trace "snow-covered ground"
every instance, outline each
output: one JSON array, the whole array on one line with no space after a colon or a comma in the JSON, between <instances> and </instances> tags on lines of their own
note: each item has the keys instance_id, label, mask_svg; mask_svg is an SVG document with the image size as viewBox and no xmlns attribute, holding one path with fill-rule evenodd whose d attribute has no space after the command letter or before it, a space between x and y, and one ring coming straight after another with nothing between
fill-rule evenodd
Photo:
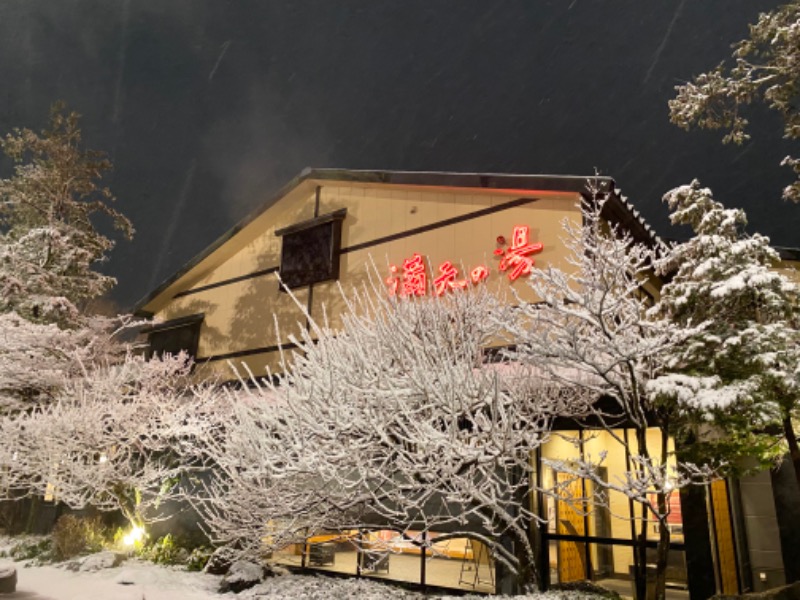
<instances>
[{"instance_id":1,"label":"snow-covered ground","mask_svg":"<svg viewBox=\"0 0 800 600\"><path fill-rule=\"evenodd\" d=\"M61 566L24 566L17 564L18 583L16 593L2 596L2 600L106 600L219 600L220 596L216 591L219 584L219 577L185 571L138 561L126 561L122 566L93 572L72 572Z\"/></svg>"},{"instance_id":2,"label":"snow-covered ground","mask_svg":"<svg viewBox=\"0 0 800 600\"><path fill-rule=\"evenodd\" d=\"M236 599L250 600L287 598L305 600L342 600L356 598L363 600L380 600L388 598L403 600L420 600L426 597L419 593L364 579L344 579L299 575L286 575L270 578L256 587L238 594L218 594L221 577L185 571L130 559L121 566L94 572L72 572L60 566L24 566L18 562L18 584L16 593L0 596L2 600L208 600ZM524 597L548 600L586 600L587 596L574 593L550 594Z\"/></svg>"},{"instance_id":3,"label":"snow-covered ground","mask_svg":"<svg viewBox=\"0 0 800 600\"><path fill-rule=\"evenodd\" d=\"M396 600L420 600L433 597L392 585L366 579L346 578L332 578L323 576L288 574L269 578L262 583L237 595L230 592L223 594L219 592L222 577L196 572L189 572L179 567L169 567L129 558L119 566L92 571L74 571L66 568L67 563L39 565L32 561L15 562L18 577L17 590L14 594L0 594L0 600L231 600L289 599L310 600L381 600L389 598ZM590 600L592 596L570 592L552 592L515 598L515 600ZM11 538L0 535L0 556L8 554L14 545L23 541L34 543L43 538L33 536ZM487 596L437 596L437 600L457 600L485 598ZM11 558L1 558L5 562L10 562Z\"/></svg>"}]
</instances>

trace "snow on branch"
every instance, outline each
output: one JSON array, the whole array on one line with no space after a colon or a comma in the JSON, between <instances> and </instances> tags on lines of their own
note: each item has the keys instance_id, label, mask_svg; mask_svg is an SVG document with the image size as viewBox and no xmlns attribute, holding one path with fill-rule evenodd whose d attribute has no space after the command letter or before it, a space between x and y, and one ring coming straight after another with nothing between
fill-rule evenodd
<instances>
[{"instance_id":1,"label":"snow on branch","mask_svg":"<svg viewBox=\"0 0 800 600\"><path fill-rule=\"evenodd\" d=\"M0 456L0 495L10 500L29 495L49 497L75 508L90 506L103 510L121 510L129 520L139 524L159 518L158 505L174 493L174 484L187 473L203 467L194 450L195 441L206 436L206 430L215 423L204 409L214 399L209 388L198 388L193 396L183 394L190 365L184 355L148 361L142 357L130 355L122 364L94 368L82 377L69 381L59 393L56 401L0 419L0 438L4 439Z\"/></svg>"},{"instance_id":2,"label":"snow on branch","mask_svg":"<svg viewBox=\"0 0 800 600\"><path fill-rule=\"evenodd\" d=\"M603 207L609 200L590 179L587 197L582 200L577 218L563 220L566 269L550 266L533 271L528 283L538 302L527 302L518 297L519 309L507 328L518 345L508 356L515 363L539 368L553 384L592 396L587 415L575 417L575 427L602 429L608 434L609 442L627 457L627 467L607 478L603 474L607 450L596 456L583 454L583 440L575 440L576 458L549 457L543 462L558 475L555 486L543 492L584 512L590 500L576 496L571 481L591 481L594 494L592 504L608 503L609 493L621 493L635 503L637 510L626 517L636 519L640 531L635 549L636 582L645 582L647 521L659 523L657 571L659 596L663 598L667 553L669 546L669 495L684 485L715 476L715 469L708 466L682 465L669 445L675 409L650 393L648 386L664 372L666 356L685 339L689 332L674 330L669 321L652 310L659 296L655 268L666 248L638 243L626 230L603 219Z\"/></svg>"},{"instance_id":3,"label":"snow on branch","mask_svg":"<svg viewBox=\"0 0 800 600\"><path fill-rule=\"evenodd\" d=\"M512 309L484 290L459 291L440 298L387 297L381 286L366 287L342 295L346 307L335 330L325 318L299 331L294 340L298 347L284 361L285 371L256 388L229 394L232 416L222 436L209 440L204 449L216 467L203 499L195 499L215 539L254 554L302 540L315 531L384 526L398 529L459 531L485 537L497 559L519 574L527 585L533 580L533 549L528 538L528 525L538 517L530 510L531 453L547 439L555 416L585 411L586 395L541 382L533 367L504 360L499 364L485 362L486 348L509 342L504 324L513 318ZM520 551L516 556L501 547L497 540L511 535Z\"/></svg>"}]
</instances>

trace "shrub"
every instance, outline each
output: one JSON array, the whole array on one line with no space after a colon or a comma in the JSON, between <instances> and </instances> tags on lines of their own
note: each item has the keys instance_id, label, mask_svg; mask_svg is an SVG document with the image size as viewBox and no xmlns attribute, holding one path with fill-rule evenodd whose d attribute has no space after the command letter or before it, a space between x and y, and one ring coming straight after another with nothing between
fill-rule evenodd
<instances>
[{"instance_id":1,"label":"shrub","mask_svg":"<svg viewBox=\"0 0 800 600\"><path fill-rule=\"evenodd\" d=\"M73 515L65 515L58 520L51 534L52 544L52 552L54 560L65 560L81 554L101 551L108 539L108 532L102 523L99 517L77 517Z\"/></svg>"},{"instance_id":2,"label":"shrub","mask_svg":"<svg viewBox=\"0 0 800 600\"><path fill-rule=\"evenodd\" d=\"M141 558L145 559L157 564L173 565L181 562L181 555L186 556L187 552L176 543L174 538L170 533L157 539L152 545L143 547L138 553Z\"/></svg>"},{"instance_id":3,"label":"shrub","mask_svg":"<svg viewBox=\"0 0 800 600\"><path fill-rule=\"evenodd\" d=\"M43 559L48 558L51 552L52 541L48 538L35 538L31 539L26 539L14 545L8 553L9 557L16 561L35 559Z\"/></svg>"},{"instance_id":4,"label":"shrub","mask_svg":"<svg viewBox=\"0 0 800 600\"><path fill-rule=\"evenodd\" d=\"M204 546L200 546L193 549L190 553L186 562L186 568L190 571L202 571L205 567L213 553L212 549Z\"/></svg>"},{"instance_id":5,"label":"shrub","mask_svg":"<svg viewBox=\"0 0 800 600\"><path fill-rule=\"evenodd\" d=\"M213 553L213 549L203 546L196 546L189 544L182 538L167 533L151 544L142 546L136 549L137 557L157 564L170 565L183 565L190 571L202 571Z\"/></svg>"}]
</instances>

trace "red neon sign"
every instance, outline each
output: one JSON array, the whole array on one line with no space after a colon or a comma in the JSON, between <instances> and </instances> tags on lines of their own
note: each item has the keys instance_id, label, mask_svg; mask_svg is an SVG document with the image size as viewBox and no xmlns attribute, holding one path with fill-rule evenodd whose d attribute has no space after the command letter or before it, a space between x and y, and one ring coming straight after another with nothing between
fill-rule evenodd
<instances>
[{"instance_id":1,"label":"red neon sign","mask_svg":"<svg viewBox=\"0 0 800 600\"><path fill-rule=\"evenodd\" d=\"M439 266L440 276L433 280L435 295L440 296L446 291L452 289L464 289L467 285L467 280L456 281L458 273L457 269L448 261Z\"/></svg>"},{"instance_id":2,"label":"red neon sign","mask_svg":"<svg viewBox=\"0 0 800 600\"><path fill-rule=\"evenodd\" d=\"M511 248L506 249L498 248L493 252L497 256L502 257L499 266L500 272L507 272L509 280L514 281L522 275L529 275L535 260L529 256L543 251L543 243L530 244L529 239L529 226L515 226L513 232ZM398 274L398 268L394 265L390 265L390 275L386 280L388 295L423 296L428 293L427 277L424 260L419 253L414 253L411 258L405 259L402 264L402 278ZM433 291L436 296L440 296L450 290L466 288L470 281L476 285L487 279L490 272L486 266L480 265L470 269L468 278L458 279L458 269L448 260L438 266L439 275L433 279ZM497 236L498 244L505 245L506 241L504 236Z\"/></svg>"},{"instance_id":3,"label":"red neon sign","mask_svg":"<svg viewBox=\"0 0 800 600\"><path fill-rule=\"evenodd\" d=\"M506 250L499 248L495 250L495 254L502 257L499 267L502 272L509 271L508 276L512 282L522 275L529 275L535 260L528 256L543 251L543 244L539 243L533 244L529 243L529 226L516 226L513 231L512 244L510 248Z\"/></svg>"},{"instance_id":4,"label":"red neon sign","mask_svg":"<svg viewBox=\"0 0 800 600\"><path fill-rule=\"evenodd\" d=\"M427 288L427 277L424 262L422 258L419 254L415 253L410 259L406 259L403 263L403 295L413 295L422 296L426 294Z\"/></svg>"},{"instance_id":5,"label":"red neon sign","mask_svg":"<svg viewBox=\"0 0 800 600\"><path fill-rule=\"evenodd\" d=\"M488 269L484 266L478 266L473 269L470 273L470 277L473 283L476 284L482 281L488 277L489 273Z\"/></svg>"}]
</instances>

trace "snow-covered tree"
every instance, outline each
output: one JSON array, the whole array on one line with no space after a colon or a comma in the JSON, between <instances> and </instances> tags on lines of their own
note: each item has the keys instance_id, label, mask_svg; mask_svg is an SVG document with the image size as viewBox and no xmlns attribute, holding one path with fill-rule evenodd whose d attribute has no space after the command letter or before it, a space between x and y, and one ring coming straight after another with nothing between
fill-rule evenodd
<instances>
[{"instance_id":1,"label":"snow-covered tree","mask_svg":"<svg viewBox=\"0 0 800 600\"><path fill-rule=\"evenodd\" d=\"M669 102L671 121L686 130L693 127L728 130L722 141L740 144L749 139L743 108L755 102L762 102L780 114L784 122L783 137L792 140L800 139L800 113L797 93L800 88L800 0L794 0L769 12L760 14L757 22L750 26L750 36L734 45L734 67L728 68L724 62L711 71L696 76L693 81L676 87L677 96ZM796 202L800 201L800 158L787 156L781 164L791 167L798 178L783 190L783 198Z\"/></svg>"},{"instance_id":2,"label":"snow-covered tree","mask_svg":"<svg viewBox=\"0 0 800 600\"><path fill-rule=\"evenodd\" d=\"M0 418L0 498L17 500L29 495L52 498L76 509L91 506L101 510L120 510L131 523L139 526L162 516L158 510L159 504L175 494L177 480L202 466L193 451L195 439L206 439L205 430L219 422L211 406L215 397L210 387L196 388L194 395L185 393L190 364L185 356L166 357L149 361L140 356L130 355L120 364L96 368L66 382L54 402Z\"/></svg>"},{"instance_id":3,"label":"snow-covered tree","mask_svg":"<svg viewBox=\"0 0 800 600\"><path fill-rule=\"evenodd\" d=\"M91 365L118 361L124 358L127 347L116 339L123 330L135 328L136 322L124 317L114 319L96 316L86 319L83 326L75 329L62 329L54 324L33 323L13 312L0 315L0 416L31 408L37 404L52 402L57 398L66 382L76 377L81 377Z\"/></svg>"},{"instance_id":4,"label":"snow-covered tree","mask_svg":"<svg viewBox=\"0 0 800 600\"><path fill-rule=\"evenodd\" d=\"M195 499L215 540L254 554L304 540L315 531L386 527L410 532L449 531L435 540L467 536L481 540L489 547L494 558L514 573L521 588L531 588L537 580L529 526L537 518L530 508L532 453L547 438L554 417L584 413L587 403L583 394L541 383L533 366L489 360L488 347L507 342L503 324L511 318L511 307L484 289L464 290L436 298L389 297L381 285L341 296L345 305L339 327L313 320L292 340L298 347L285 355L281 374L266 379L259 387L229 395L233 415L224 428L224 435L208 439L204 449L215 468L204 497ZM412 540L423 547L433 543L430 537L416 535Z\"/></svg>"},{"instance_id":5,"label":"snow-covered tree","mask_svg":"<svg viewBox=\"0 0 800 600\"><path fill-rule=\"evenodd\" d=\"M77 114L58 104L53 107L49 127L40 133L20 128L0 140L0 145L14 166L12 177L0 180L0 440L0 497L17 499L28 495L49 496L76 509L88 505L104 510L118 509L135 524L157 517L156 505L173 493L175 478L198 466L189 451L193 430L217 423L204 410L212 396L205 387L197 390L190 402L187 396L189 362L183 356L147 361L118 339L119 331L135 325L129 317L105 317L91 313L90 306L113 286L115 279L97 270L114 243L97 229L96 217L105 217L128 238L133 231L129 220L110 206L114 198L101 181L110 164L101 153L83 150Z\"/></svg>"},{"instance_id":6,"label":"snow-covered tree","mask_svg":"<svg viewBox=\"0 0 800 600\"><path fill-rule=\"evenodd\" d=\"M90 366L93 361L106 362L114 355L124 356L127 348L115 342L114 333L131 320L125 317L115 319L89 314L87 304L109 290L116 280L95 270L114 243L95 228L94 217L99 214L111 218L115 226L128 236L132 233L130 222L108 204L114 199L109 190L101 185L102 175L111 165L100 153L82 150L77 113L66 113L63 105L57 103L52 109L49 128L41 133L19 128L0 140L0 146L14 166L13 176L0 180L0 375L0 414L50 400L63 383Z\"/></svg>"},{"instance_id":7,"label":"snow-covered tree","mask_svg":"<svg viewBox=\"0 0 800 600\"><path fill-rule=\"evenodd\" d=\"M737 457L753 457L768 465L788 450L800 484L800 451L797 440L797 424L800 412L800 291L795 284L775 267L781 260L765 236L745 234L746 216L741 209L727 209L713 198L710 190L695 181L665 194L673 223L691 226L695 234L689 241L675 246L658 263L659 271L672 277L664 287L658 309L660 316L669 319L677 329L687 334L684 343L673 347L669 353L668 372L651 383L651 389L663 397L675 399L684 411L694 415L695 426L688 432L695 441L692 447L698 455L730 456L732 462Z\"/></svg>"},{"instance_id":8,"label":"snow-covered tree","mask_svg":"<svg viewBox=\"0 0 800 600\"><path fill-rule=\"evenodd\" d=\"M607 480L599 474L605 455L582 459L545 461L552 469L591 481L598 491L622 493L635 503L638 534L635 541L634 564L638 597L645 598L646 539L648 528L657 522L659 534L657 560L657 598L664 598L666 561L670 542L668 496L702 472L676 463L668 445L674 415L669 406L657 404L648 394L647 385L661 373L662 355L678 341L667 322L648 313L657 292L653 286L653 267L661 247L637 242L626 231L603 220L604 205L609 199L590 181L593 198L582 203L582 222L564 221L568 266L566 270L550 267L534 270L528 282L539 302L519 302L519 315L510 331L518 346L511 359L523 364L537 365L558 385L583 391L595 400L586 426L605 429L630 456L630 470ZM648 442L648 428L658 428L662 434L655 448ZM628 428L634 435L624 436L618 428ZM585 499L575 498L581 508Z\"/></svg>"},{"instance_id":9,"label":"snow-covered tree","mask_svg":"<svg viewBox=\"0 0 800 600\"><path fill-rule=\"evenodd\" d=\"M77 112L66 113L63 104L56 104L51 112L49 129L37 133L29 129L16 129L0 142L4 152L15 164L13 177L0 180L0 312L12 311L33 322L58 324L63 327L78 326L86 302L103 294L113 286L115 279L95 270L113 246L113 242L97 230L92 220L97 213L111 218L115 227L129 237L133 231L129 220L109 205L114 196L100 183L103 174L112 167L101 153L82 150Z\"/></svg>"}]
</instances>

